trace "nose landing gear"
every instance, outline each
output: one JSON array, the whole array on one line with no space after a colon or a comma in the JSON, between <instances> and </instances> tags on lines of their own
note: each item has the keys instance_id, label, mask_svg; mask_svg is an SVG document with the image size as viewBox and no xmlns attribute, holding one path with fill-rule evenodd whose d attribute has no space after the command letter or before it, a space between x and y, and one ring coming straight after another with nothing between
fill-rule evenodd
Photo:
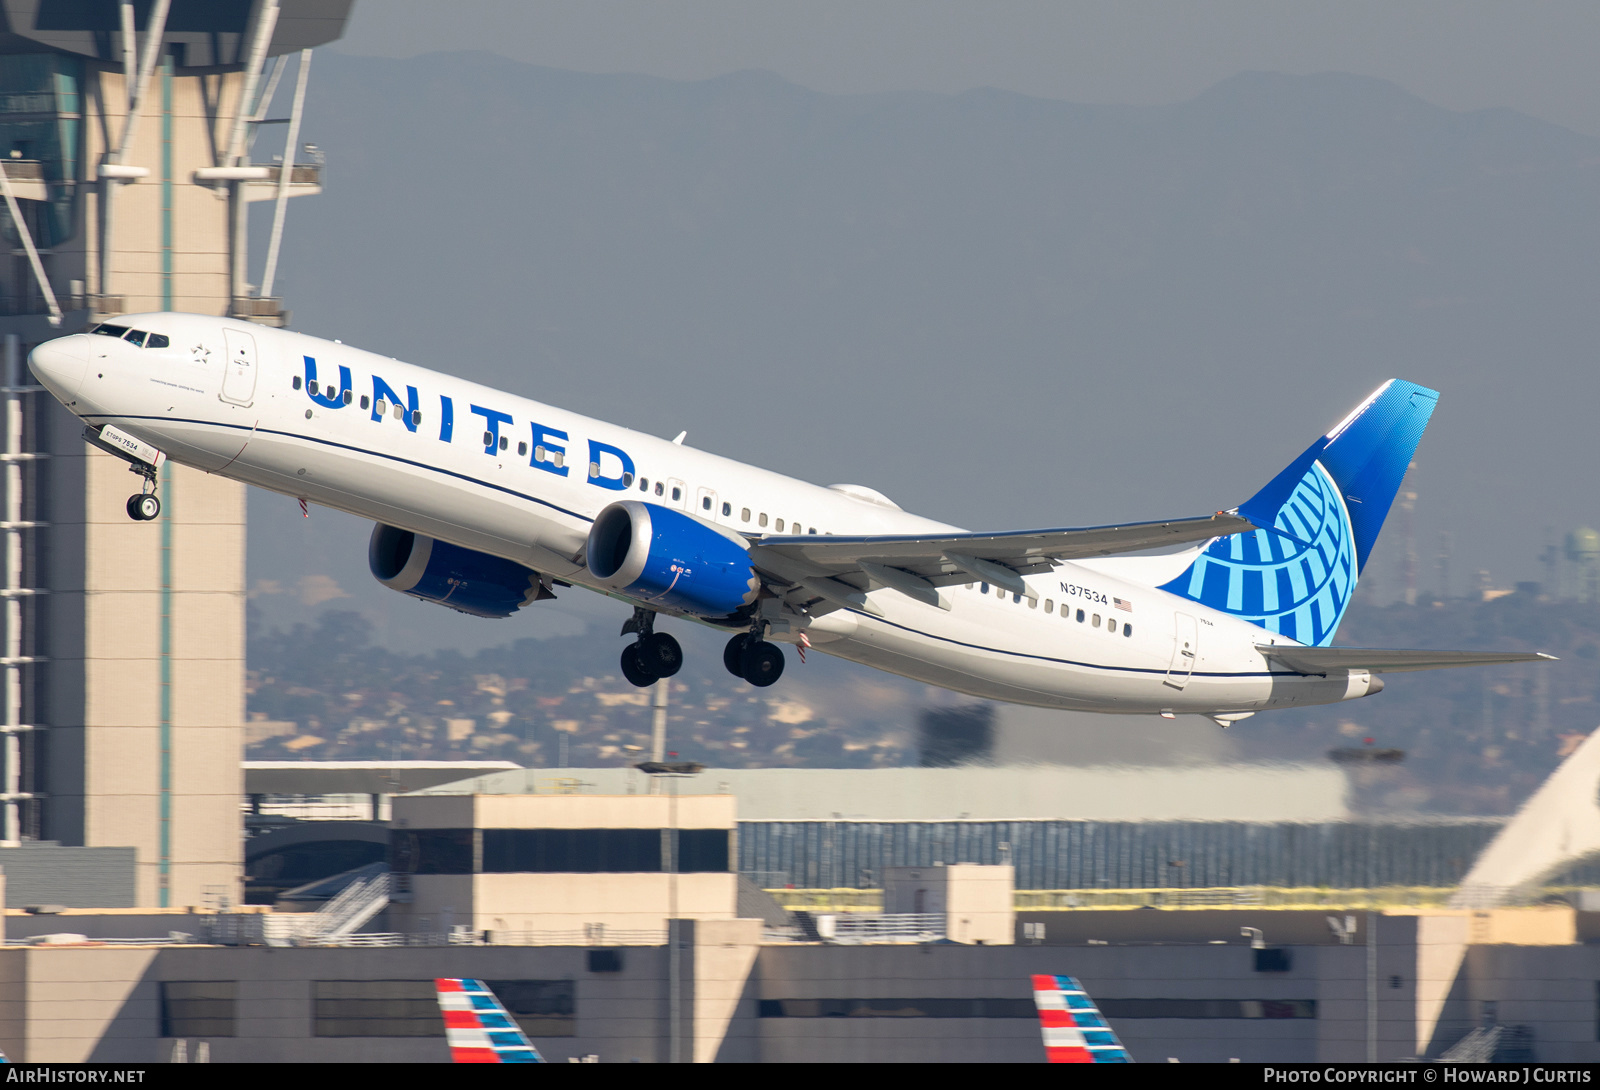
<instances>
[{"instance_id":1,"label":"nose landing gear","mask_svg":"<svg viewBox=\"0 0 1600 1090\"><path fill-rule=\"evenodd\" d=\"M136 521L152 521L159 517L162 509L160 498L156 495L157 479L155 467L139 463L131 466L132 471L139 473L144 477L144 487L140 493L130 496L126 504L126 511L130 518Z\"/></svg>"},{"instance_id":2,"label":"nose landing gear","mask_svg":"<svg viewBox=\"0 0 1600 1090\"><path fill-rule=\"evenodd\" d=\"M154 493L143 493L131 496L127 501L126 509L130 518L137 521L150 521L159 517L161 510L161 504L159 499Z\"/></svg>"},{"instance_id":3,"label":"nose landing gear","mask_svg":"<svg viewBox=\"0 0 1600 1090\"><path fill-rule=\"evenodd\" d=\"M633 617L622 627L622 634L637 633L640 639L624 648L621 658L621 667L624 677L636 687L647 687L660 679L674 676L680 670L683 663L683 652L677 640L669 634L653 632L654 612L636 607Z\"/></svg>"}]
</instances>

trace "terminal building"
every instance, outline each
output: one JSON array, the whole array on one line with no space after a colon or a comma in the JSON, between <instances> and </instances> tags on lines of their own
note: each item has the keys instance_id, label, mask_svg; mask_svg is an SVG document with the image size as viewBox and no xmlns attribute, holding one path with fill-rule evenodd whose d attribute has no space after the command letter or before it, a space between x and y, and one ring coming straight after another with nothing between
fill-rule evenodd
<instances>
[{"instance_id":1,"label":"terminal building","mask_svg":"<svg viewBox=\"0 0 1600 1090\"><path fill-rule=\"evenodd\" d=\"M603 1062L1044 1060L1029 978L1036 972L1071 975L1085 983L1135 1060L1311 1062L1453 1057L1589 1062L1599 1058L1600 907L1591 891L1549 885L1574 860L1600 849L1600 732L1562 767L1515 821L1494 827L1445 885L1317 889L1266 886L1023 889L1021 865L974 855L1051 842L1056 859L1130 872L1138 852L1167 848L1257 857L1262 836L1296 836L1307 866L1342 866L1361 840L1388 858L1392 877L1416 877L1404 859L1436 856L1451 825L1366 828L1315 791L1322 770L1187 769L1201 784L1254 773L1254 799L1155 790L1173 770L889 770L887 773L716 770L656 783L629 769L461 769L468 777L387 795L374 802L373 768L245 769L259 791L246 818L261 830L251 843L289 839L256 860L297 852L325 876L272 894L273 904L120 909L31 904L6 910L0 1045L15 1060L165 1061L204 1053L213 1062L444 1061L448 1059L430 980L438 975L488 980L547 1059L594 1057ZM746 852L779 823L820 854L835 853L851 838L901 853L875 857L866 883L792 889ZM305 787L322 783L355 801L341 820L275 818L274 810L315 805ZM1086 862L1072 826L1121 827L1123 850ZM384 774L393 788L449 775L448 768L393 769ZM1273 823L1261 800L1283 790L1301 820ZM937 832L965 827L1008 830L1013 848L987 834L962 841ZM986 807L1001 801L991 787L1013 778L1009 820ZM1159 820L1143 820L1129 798L1150 799ZM816 809L858 799L856 813Z\"/></svg>"}]
</instances>

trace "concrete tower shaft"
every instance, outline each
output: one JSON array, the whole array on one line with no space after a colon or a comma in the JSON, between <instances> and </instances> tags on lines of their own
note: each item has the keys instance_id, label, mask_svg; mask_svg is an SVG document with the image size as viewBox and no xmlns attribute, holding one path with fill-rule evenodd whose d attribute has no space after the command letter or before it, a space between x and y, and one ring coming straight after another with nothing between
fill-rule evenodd
<instances>
[{"instance_id":1,"label":"concrete tower shaft","mask_svg":"<svg viewBox=\"0 0 1600 1090\"><path fill-rule=\"evenodd\" d=\"M244 487L170 464L161 469L162 515L153 522L130 521L123 502L142 485L126 464L83 442L81 424L24 376L5 395L22 403L5 417L7 541L19 540L8 560L6 688L0 797L5 842L39 839L84 846L132 846L137 854L136 904L162 906L237 900L242 872L239 813L244 702ZM12 335L18 351L124 313L172 309L282 325L288 313L247 284L246 210L253 201L273 201L279 238L287 197L320 192L321 163L295 163L295 141L278 162L251 162L254 133L279 122L298 132L302 92L289 119L265 116L284 72L308 65L309 49L341 34L351 0L147 0L90 4L29 0L0 0L0 222L10 257L0 261L0 336Z\"/></svg>"}]
</instances>

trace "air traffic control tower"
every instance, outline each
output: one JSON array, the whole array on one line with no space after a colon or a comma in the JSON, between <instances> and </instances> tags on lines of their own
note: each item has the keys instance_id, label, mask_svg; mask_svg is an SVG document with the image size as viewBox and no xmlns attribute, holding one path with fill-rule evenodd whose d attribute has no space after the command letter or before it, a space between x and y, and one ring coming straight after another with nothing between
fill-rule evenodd
<instances>
[{"instance_id":1,"label":"air traffic control tower","mask_svg":"<svg viewBox=\"0 0 1600 1090\"><path fill-rule=\"evenodd\" d=\"M123 505L142 483L126 464L84 443L81 425L33 384L23 361L33 344L127 313L172 309L281 325L287 316L272 291L287 197L320 192L320 165L296 163L310 49L340 37L353 0L0 0L0 223L7 259L0 262L0 333L5 349L3 437L4 636L0 776L0 858L43 841L69 846L134 848L137 906L178 906L239 899L242 853L239 813L244 701L244 487L185 467L162 468L163 513L155 522L132 522ZM248 283L247 206L264 200L275 218L259 286ZM264 146L287 148L277 162L252 162L256 133ZM281 81L291 106L286 117L266 116Z\"/></svg>"}]
</instances>

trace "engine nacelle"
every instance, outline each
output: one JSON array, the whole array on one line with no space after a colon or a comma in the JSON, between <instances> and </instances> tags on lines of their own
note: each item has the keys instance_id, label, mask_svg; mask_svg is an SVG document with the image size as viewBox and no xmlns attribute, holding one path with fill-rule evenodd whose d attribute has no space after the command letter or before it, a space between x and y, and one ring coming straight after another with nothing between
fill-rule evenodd
<instances>
[{"instance_id":1,"label":"engine nacelle","mask_svg":"<svg viewBox=\"0 0 1600 1090\"><path fill-rule=\"evenodd\" d=\"M525 605L554 595L544 586L538 573L512 561L377 523L369 543L369 568L380 583L392 589L469 614L489 618L505 618Z\"/></svg>"},{"instance_id":2,"label":"engine nacelle","mask_svg":"<svg viewBox=\"0 0 1600 1090\"><path fill-rule=\"evenodd\" d=\"M755 600L759 587L744 538L684 513L662 506L630 500L613 503L600 512L589 533L586 554L589 573L600 585L644 602L657 603L699 616L715 619L732 615Z\"/></svg>"}]
</instances>

